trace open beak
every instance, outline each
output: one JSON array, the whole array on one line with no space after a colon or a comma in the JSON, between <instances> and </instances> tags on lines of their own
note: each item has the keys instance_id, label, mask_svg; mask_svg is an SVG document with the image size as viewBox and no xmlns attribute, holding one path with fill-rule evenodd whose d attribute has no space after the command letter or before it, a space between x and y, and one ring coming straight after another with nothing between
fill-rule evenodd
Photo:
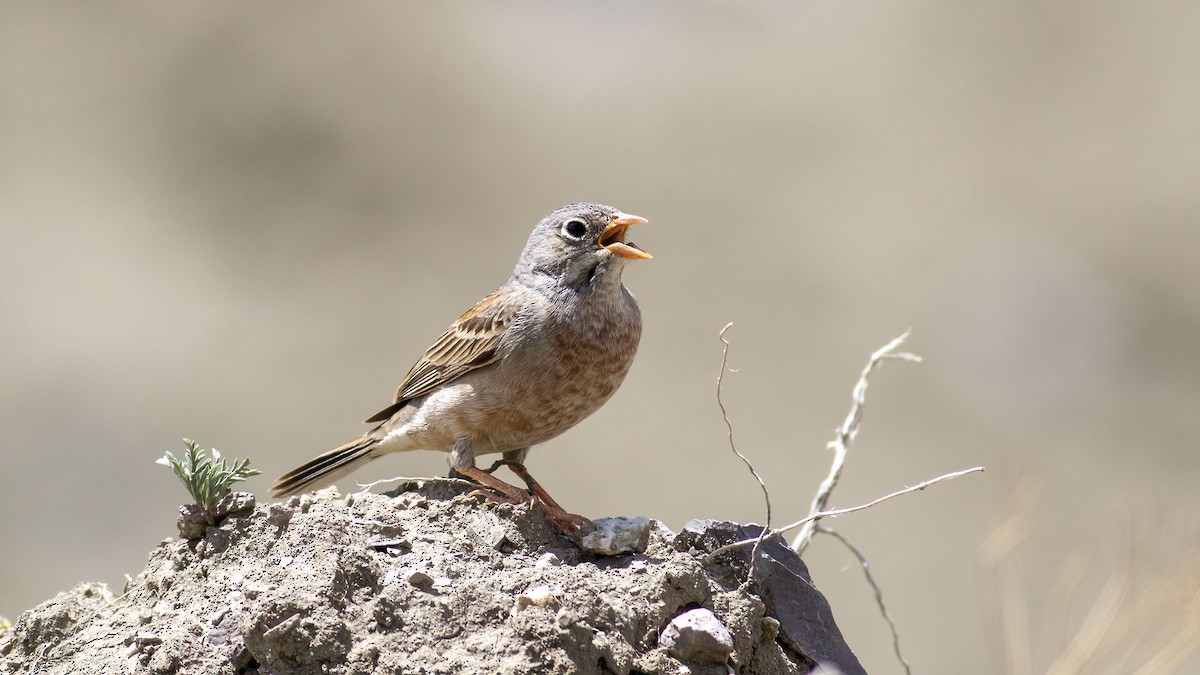
<instances>
[{"instance_id":1,"label":"open beak","mask_svg":"<svg viewBox=\"0 0 1200 675\"><path fill-rule=\"evenodd\" d=\"M629 259L648 259L653 258L650 254L642 250L632 243L624 240L627 229L633 224L646 223L647 219L638 216L618 212L613 220L604 230L599 239L599 244L615 255Z\"/></svg>"}]
</instances>

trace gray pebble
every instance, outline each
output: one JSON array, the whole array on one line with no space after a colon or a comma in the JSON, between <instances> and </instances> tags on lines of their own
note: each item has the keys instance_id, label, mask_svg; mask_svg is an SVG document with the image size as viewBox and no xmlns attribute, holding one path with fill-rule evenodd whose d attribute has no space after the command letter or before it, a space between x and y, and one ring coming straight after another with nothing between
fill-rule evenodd
<instances>
[{"instance_id":1,"label":"gray pebble","mask_svg":"<svg viewBox=\"0 0 1200 675\"><path fill-rule=\"evenodd\" d=\"M733 650L732 635L711 610L698 608L683 613L673 619L663 631L659 638L659 644L667 649L671 655L686 663L701 664L724 664Z\"/></svg>"}]
</instances>

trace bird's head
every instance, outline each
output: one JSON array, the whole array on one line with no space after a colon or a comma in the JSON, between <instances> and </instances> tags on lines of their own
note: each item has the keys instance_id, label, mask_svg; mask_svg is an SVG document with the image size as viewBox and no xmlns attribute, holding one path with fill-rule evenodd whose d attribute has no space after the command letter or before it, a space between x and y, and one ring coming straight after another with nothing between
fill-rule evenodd
<instances>
[{"instance_id":1,"label":"bird's head","mask_svg":"<svg viewBox=\"0 0 1200 675\"><path fill-rule=\"evenodd\" d=\"M561 285L576 287L595 287L601 284L619 282L623 266L630 261L653 257L625 238L628 228L635 224L647 222L645 218L628 214L609 206L589 203L577 203L560 208L542 219L534 229L524 249L513 276L551 277Z\"/></svg>"}]
</instances>

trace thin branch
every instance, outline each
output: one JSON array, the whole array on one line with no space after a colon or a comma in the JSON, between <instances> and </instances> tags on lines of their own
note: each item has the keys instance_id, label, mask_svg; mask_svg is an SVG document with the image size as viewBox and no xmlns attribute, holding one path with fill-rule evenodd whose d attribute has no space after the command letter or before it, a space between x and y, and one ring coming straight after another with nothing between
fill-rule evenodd
<instances>
[{"instance_id":1,"label":"thin branch","mask_svg":"<svg viewBox=\"0 0 1200 675\"><path fill-rule=\"evenodd\" d=\"M825 526L818 526L816 530L822 534L833 536L846 546L857 559L864 573L866 580L873 590L876 603L882 615L889 627L893 640L894 651L904 670L907 675L912 675L911 667L902 652L900 640L897 627L886 606L883 597L882 590L875 580L871 572L869 562L860 549L843 535L835 530Z\"/></svg>"},{"instance_id":2,"label":"thin branch","mask_svg":"<svg viewBox=\"0 0 1200 675\"><path fill-rule=\"evenodd\" d=\"M829 499L841 476L850 445L853 441L860 427L869 377L878 365L885 360L901 360L911 362L921 362L920 357L910 353L894 351L910 336L910 329L872 354L852 392L853 402L849 413L836 433L834 440L826 446L834 451L834 458L828 475L819 487L810 507L810 514L818 514L826 508ZM792 545L797 554L802 554L811 541L820 516L808 522L797 536Z\"/></svg>"},{"instance_id":3,"label":"thin branch","mask_svg":"<svg viewBox=\"0 0 1200 675\"><path fill-rule=\"evenodd\" d=\"M759 537L762 538L784 534L815 520L822 518L831 518L867 509L894 498L915 492L924 490L934 484L972 473L982 472L986 469L981 466L971 468L945 474L910 487L899 490L862 505L814 513L804 518L777 529L772 530ZM760 538L752 538L725 545L708 554L707 560L725 552L749 544L755 543Z\"/></svg>"},{"instance_id":4,"label":"thin branch","mask_svg":"<svg viewBox=\"0 0 1200 675\"><path fill-rule=\"evenodd\" d=\"M367 484L355 483L360 489L356 494L363 494L367 493L376 486L387 483L418 482L434 482L459 483L469 486L478 487L477 484L468 480L458 478L434 476L435 477L397 477L377 480Z\"/></svg>"},{"instance_id":5,"label":"thin branch","mask_svg":"<svg viewBox=\"0 0 1200 675\"><path fill-rule=\"evenodd\" d=\"M719 338L723 344L722 359L716 386L716 399L727 428L729 448L743 461L749 471L758 483L763 493L766 507L766 522L756 541L755 546L751 553L751 564L746 581L753 579L754 569L753 561L757 560L758 550L762 541L771 530L772 514L770 495L765 483L749 459L738 450L734 438L734 430L722 398L722 388L724 376L727 370L729 349L731 345L725 336L733 322L726 324L719 334Z\"/></svg>"}]
</instances>

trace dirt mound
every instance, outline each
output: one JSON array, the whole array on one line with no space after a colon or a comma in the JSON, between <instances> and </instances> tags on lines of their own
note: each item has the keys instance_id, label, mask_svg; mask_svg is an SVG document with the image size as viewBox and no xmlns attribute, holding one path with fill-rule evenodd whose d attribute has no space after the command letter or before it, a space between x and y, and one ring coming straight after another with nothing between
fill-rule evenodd
<instances>
[{"instance_id":1,"label":"dirt mound","mask_svg":"<svg viewBox=\"0 0 1200 675\"><path fill-rule=\"evenodd\" d=\"M755 588L744 588L749 550L729 552L706 564L704 552L758 530L727 523L693 521L679 535L646 518L602 523L609 536L578 541L551 533L538 513L506 506L483 506L457 483L430 481L410 484L393 493L340 496L330 491L254 508L252 502L195 540L166 540L151 552L147 567L118 599L101 584L83 584L23 614L12 629L0 631L0 673L341 673L805 673L821 662L846 673L863 672L834 625L828 604L814 587L801 561L782 543L762 547Z\"/></svg>"}]
</instances>

